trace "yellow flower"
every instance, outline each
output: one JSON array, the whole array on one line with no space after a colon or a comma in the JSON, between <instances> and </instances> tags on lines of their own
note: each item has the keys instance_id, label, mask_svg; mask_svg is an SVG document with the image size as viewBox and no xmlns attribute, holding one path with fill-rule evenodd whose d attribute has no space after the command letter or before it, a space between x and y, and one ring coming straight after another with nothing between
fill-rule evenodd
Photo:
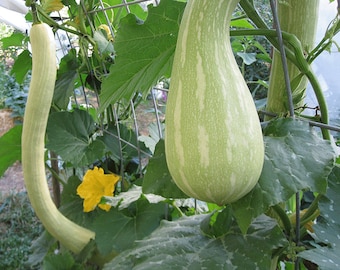
<instances>
[{"instance_id":1,"label":"yellow flower","mask_svg":"<svg viewBox=\"0 0 340 270\"><path fill-rule=\"evenodd\" d=\"M105 204L99 204L103 196L112 196L115 188L115 184L119 181L120 177L114 174L104 174L104 170L95 166L93 170L88 170L83 178L83 182L79 185L77 189L77 193L80 197L84 199L83 206L84 212L89 212L94 210L97 205L102 209L108 211L112 206Z\"/></svg>"}]
</instances>

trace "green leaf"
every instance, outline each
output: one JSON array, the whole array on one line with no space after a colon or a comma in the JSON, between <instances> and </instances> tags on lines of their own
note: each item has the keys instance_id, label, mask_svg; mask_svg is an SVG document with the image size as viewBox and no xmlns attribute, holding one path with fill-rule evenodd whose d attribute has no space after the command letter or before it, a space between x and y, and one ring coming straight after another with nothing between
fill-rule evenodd
<instances>
[{"instance_id":1,"label":"green leaf","mask_svg":"<svg viewBox=\"0 0 340 270\"><path fill-rule=\"evenodd\" d=\"M28 50L25 50L19 54L12 68L11 73L14 74L18 83L21 84L23 83L27 73L32 67L32 59Z\"/></svg>"},{"instance_id":2,"label":"green leaf","mask_svg":"<svg viewBox=\"0 0 340 270\"><path fill-rule=\"evenodd\" d=\"M243 28L250 29L254 29L254 26L250 23L249 23L248 19L244 18L240 19L234 20L232 20L230 24L231 27Z\"/></svg>"},{"instance_id":3,"label":"green leaf","mask_svg":"<svg viewBox=\"0 0 340 270\"><path fill-rule=\"evenodd\" d=\"M150 160L148 164L146 173L144 177L143 184L143 193L147 194L150 193L162 196L168 198L187 198L188 196L181 191L177 186L174 181L173 181L167 166L165 154L165 149L164 140L160 140L156 146L155 152L153 156Z\"/></svg>"},{"instance_id":4,"label":"green leaf","mask_svg":"<svg viewBox=\"0 0 340 270\"><path fill-rule=\"evenodd\" d=\"M43 262L43 269L48 270L54 270L58 269L73 270L80 269L78 265L78 267L76 267L74 258L72 256L69 252L65 252L57 254L51 253L46 256Z\"/></svg>"},{"instance_id":5,"label":"green leaf","mask_svg":"<svg viewBox=\"0 0 340 270\"><path fill-rule=\"evenodd\" d=\"M247 65L251 65L252 63L256 62L257 58L256 60L256 53L251 53L237 52L237 55L242 58L243 62Z\"/></svg>"},{"instance_id":6,"label":"green leaf","mask_svg":"<svg viewBox=\"0 0 340 270\"><path fill-rule=\"evenodd\" d=\"M152 204L142 195L140 199L130 205L129 208L120 211L116 208L112 208L109 212L96 218L92 225L92 230L96 232L96 241L99 252L104 256L110 253L115 252L119 253L129 248L131 248L135 241L142 239L156 229L164 216L165 210L165 203Z\"/></svg>"},{"instance_id":7,"label":"green leaf","mask_svg":"<svg viewBox=\"0 0 340 270\"><path fill-rule=\"evenodd\" d=\"M109 75L103 81L100 97L101 103L100 112L103 112L107 106L123 98L130 100L136 91L140 91L144 96L156 82L163 76L169 76L170 72L177 40L177 36L182 13L186 4L171 0L163 0L157 7L149 6L149 13L146 21L142 24L137 24L135 16L131 14L122 19L117 33L114 45L116 53L115 63L111 66Z\"/></svg>"},{"instance_id":8,"label":"green leaf","mask_svg":"<svg viewBox=\"0 0 340 270\"><path fill-rule=\"evenodd\" d=\"M142 145L137 144L137 136L134 130L130 129L126 125L120 124L119 127L119 137L118 136L118 132L117 127L113 125L109 125L103 135L97 139L100 140L104 143L105 147L105 152L110 154L111 158L117 163L119 163L121 158L120 154L122 151L123 157L125 162L129 163L132 159L138 157L138 150L137 146L139 146L139 150L146 151L148 150ZM119 144L119 138L122 140ZM122 149L119 148L121 144ZM129 142L129 144L124 142ZM132 145L137 147L130 146Z\"/></svg>"},{"instance_id":9,"label":"green leaf","mask_svg":"<svg viewBox=\"0 0 340 270\"><path fill-rule=\"evenodd\" d=\"M98 50L101 54L106 55L110 55L114 53L114 49L113 45L104 34L102 31L95 31L93 37L98 47Z\"/></svg>"},{"instance_id":10,"label":"green leaf","mask_svg":"<svg viewBox=\"0 0 340 270\"><path fill-rule=\"evenodd\" d=\"M217 211L214 212L209 215L201 222L201 226L200 227L203 233L208 236L211 237L215 237L217 238L222 236L228 233L232 225L234 220L232 214L232 210L230 205L227 205L224 209Z\"/></svg>"},{"instance_id":11,"label":"green leaf","mask_svg":"<svg viewBox=\"0 0 340 270\"><path fill-rule=\"evenodd\" d=\"M48 140L46 147L61 156L64 161L69 162L75 167L79 167L88 165L103 157L105 146L101 140L95 140L92 136L95 130L93 118L85 111L76 109L72 112L67 112L65 111L53 113L50 115L47 127L47 132Z\"/></svg>"},{"instance_id":12,"label":"green leaf","mask_svg":"<svg viewBox=\"0 0 340 270\"><path fill-rule=\"evenodd\" d=\"M43 10L47 13L49 13L53 11L60 11L64 6L62 2L62 0L43 0L42 2L42 6Z\"/></svg>"},{"instance_id":13,"label":"green leaf","mask_svg":"<svg viewBox=\"0 0 340 270\"><path fill-rule=\"evenodd\" d=\"M34 266L41 265L45 257L48 253L51 250L57 246L56 242L58 241L50 234L45 230L40 234L40 236L39 237L32 241L32 243L30 249L31 253L28 259L25 264L26 264L28 269L34 269Z\"/></svg>"},{"instance_id":14,"label":"green leaf","mask_svg":"<svg viewBox=\"0 0 340 270\"><path fill-rule=\"evenodd\" d=\"M265 151L265 157L263 169L259 181L253 190L240 200L232 204L235 216L244 233L253 219L263 213L267 211L269 207L285 201L298 191L303 190L309 190L320 193L325 193L327 185L327 178L332 169L334 161L334 150L329 142L323 140L309 128L308 123L289 118L287 119L280 119L272 121L264 131Z\"/></svg>"},{"instance_id":15,"label":"green leaf","mask_svg":"<svg viewBox=\"0 0 340 270\"><path fill-rule=\"evenodd\" d=\"M105 196L106 203L112 206L116 207L120 210L128 208L131 204L138 200L139 200L142 195L151 203L155 203L162 202L166 201L166 199L160 196L152 194L143 194L142 192L142 188L139 186L134 185L126 192L122 192L117 195L118 196L111 197Z\"/></svg>"},{"instance_id":16,"label":"green leaf","mask_svg":"<svg viewBox=\"0 0 340 270\"><path fill-rule=\"evenodd\" d=\"M270 269L272 250L284 245L286 245L286 241L275 221L265 216L258 217L251 226L248 233L245 237L239 232L231 233L219 238L209 238L202 235L200 229L200 224L207 215L195 215L188 217L183 217L175 221L162 221L161 226L148 237L136 243L133 249L128 250L123 253L104 266L104 269L146 269L150 270L157 269L221 269Z\"/></svg>"},{"instance_id":17,"label":"green leaf","mask_svg":"<svg viewBox=\"0 0 340 270\"><path fill-rule=\"evenodd\" d=\"M318 243L324 243L323 246L314 244L316 248L299 253L299 256L305 259L313 262L319 266L321 270L331 270L340 268L340 260L339 256L340 252L340 180L340 167L335 166L329 177L329 183L326 195L320 200L319 205L321 216L313 227L314 232L312 236L316 241Z\"/></svg>"},{"instance_id":18,"label":"green leaf","mask_svg":"<svg viewBox=\"0 0 340 270\"><path fill-rule=\"evenodd\" d=\"M81 200L76 191L78 186L83 182L75 175L72 176L70 176L67 180L67 184L63 186L63 190L61 196L61 204L64 205L75 201L79 201Z\"/></svg>"},{"instance_id":19,"label":"green leaf","mask_svg":"<svg viewBox=\"0 0 340 270\"><path fill-rule=\"evenodd\" d=\"M150 149L151 153L154 153L156 145L161 138L160 136L158 124L156 122L152 122L148 127L148 136L144 135L139 136L138 139L139 141L143 142L146 147ZM164 130L165 126L164 124L161 124L162 134L164 134Z\"/></svg>"},{"instance_id":20,"label":"green leaf","mask_svg":"<svg viewBox=\"0 0 340 270\"><path fill-rule=\"evenodd\" d=\"M122 18L126 16L129 12L135 15L136 15L137 18L141 20L145 20L148 14L141 6L142 5L135 4L129 5L129 10L127 10L126 6L120 5L122 4L121 0L106 0L105 3L108 6L115 6L115 8L110 10L110 12L106 12L106 14L103 12L97 12L96 15L96 20L99 22L103 23L104 22L108 22L106 16L111 23L112 21L112 26L116 28ZM136 0L126 0L127 3L135 1Z\"/></svg>"},{"instance_id":21,"label":"green leaf","mask_svg":"<svg viewBox=\"0 0 340 270\"><path fill-rule=\"evenodd\" d=\"M15 126L3 135L0 138L0 175L1 177L6 170L9 166L10 166L15 162L19 160L21 160L21 141L22 125L18 125L16 126Z\"/></svg>"},{"instance_id":22,"label":"green leaf","mask_svg":"<svg viewBox=\"0 0 340 270\"><path fill-rule=\"evenodd\" d=\"M2 44L2 49L8 49L8 48L13 46L14 47L22 47L23 43L23 41L27 36L20 32L13 32L13 33L11 36L3 38L0 40Z\"/></svg>"},{"instance_id":23,"label":"green leaf","mask_svg":"<svg viewBox=\"0 0 340 270\"><path fill-rule=\"evenodd\" d=\"M69 103L69 99L73 92L75 87L75 81L78 75L78 70L77 72L78 66L76 52L75 50L71 50L70 52L61 59L60 66L58 70L57 78L53 98L53 102L58 108L62 110L66 110Z\"/></svg>"}]
</instances>

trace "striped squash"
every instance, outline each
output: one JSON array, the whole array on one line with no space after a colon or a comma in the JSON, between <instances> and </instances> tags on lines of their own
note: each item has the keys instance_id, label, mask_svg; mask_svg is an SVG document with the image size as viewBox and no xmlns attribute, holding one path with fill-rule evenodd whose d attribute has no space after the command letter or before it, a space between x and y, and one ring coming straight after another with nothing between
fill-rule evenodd
<instances>
[{"instance_id":1,"label":"striped squash","mask_svg":"<svg viewBox=\"0 0 340 270\"><path fill-rule=\"evenodd\" d=\"M281 30L295 35L300 40L302 47L308 51L312 49L315 42L317 27L317 22L319 7L319 0L301 0L297 1L293 0L286 0L283 2L278 2L278 12ZM266 110L277 114L287 114L288 112L287 96L285 84L285 81L280 53L276 50L274 50L269 85ZM303 76L298 85L294 87L294 82L292 85L293 102L295 108L302 108L305 103L306 89L308 81L306 76ZM288 61L288 67L289 77L292 81L296 78L301 75L300 70L290 61ZM268 115L265 119L272 119ZM301 113L301 109L297 111Z\"/></svg>"},{"instance_id":2,"label":"striped squash","mask_svg":"<svg viewBox=\"0 0 340 270\"><path fill-rule=\"evenodd\" d=\"M236 62L230 45L229 26L232 14L239 0L189 0L185 9L181 23L175 54L166 111L165 147L167 163L171 176L180 189L188 195L199 200L215 203L219 205L234 202L246 194L254 187L258 180L262 169L264 157L264 146L261 128L256 109L252 97Z\"/></svg>"}]
</instances>

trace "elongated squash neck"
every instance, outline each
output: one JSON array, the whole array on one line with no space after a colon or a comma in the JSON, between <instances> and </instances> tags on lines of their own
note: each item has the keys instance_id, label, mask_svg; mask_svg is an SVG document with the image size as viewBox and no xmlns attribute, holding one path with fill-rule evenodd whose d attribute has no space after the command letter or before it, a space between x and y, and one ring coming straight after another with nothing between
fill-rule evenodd
<instances>
[{"instance_id":1,"label":"elongated squash neck","mask_svg":"<svg viewBox=\"0 0 340 270\"><path fill-rule=\"evenodd\" d=\"M186 7L181 24L181 25L186 27L181 27L179 36L183 37L177 44L176 50L182 50L182 56L187 58L185 48L190 50L190 46L209 46L203 49L209 54L209 49L216 49L216 45L220 47L224 42L225 46L223 49L231 50L229 38L229 27L232 14L240 0L220 0L216 1L202 0L197 1L193 0L189 0ZM217 54L215 57L219 58Z\"/></svg>"}]
</instances>

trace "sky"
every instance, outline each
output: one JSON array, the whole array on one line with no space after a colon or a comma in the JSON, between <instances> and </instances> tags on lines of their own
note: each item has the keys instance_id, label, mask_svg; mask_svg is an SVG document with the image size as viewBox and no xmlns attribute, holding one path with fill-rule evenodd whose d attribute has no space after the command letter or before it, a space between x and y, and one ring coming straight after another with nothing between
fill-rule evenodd
<instances>
[{"instance_id":1,"label":"sky","mask_svg":"<svg viewBox=\"0 0 340 270\"><path fill-rule=\"evenodd\" d=\"M340 53L334 45L330 53L324 51L315 61L312 66L314 71L317 75L319 81L324 92L327 103L329 109L329 113L331 117L339 116L340 112L340 84L338 80L340 75ZM337 3L335 2L331 3L327 0L320 0L319 13L318 29L317 33L316 42L318 42L322 39L327 28L331 20L336 17L337 11ZM316 106L317 104L316 99L310 86L309 85L307 92L307 97L306 102L311 106ZM340 47L340 32L334 39Z\"/></svg>"}]
</instances>

